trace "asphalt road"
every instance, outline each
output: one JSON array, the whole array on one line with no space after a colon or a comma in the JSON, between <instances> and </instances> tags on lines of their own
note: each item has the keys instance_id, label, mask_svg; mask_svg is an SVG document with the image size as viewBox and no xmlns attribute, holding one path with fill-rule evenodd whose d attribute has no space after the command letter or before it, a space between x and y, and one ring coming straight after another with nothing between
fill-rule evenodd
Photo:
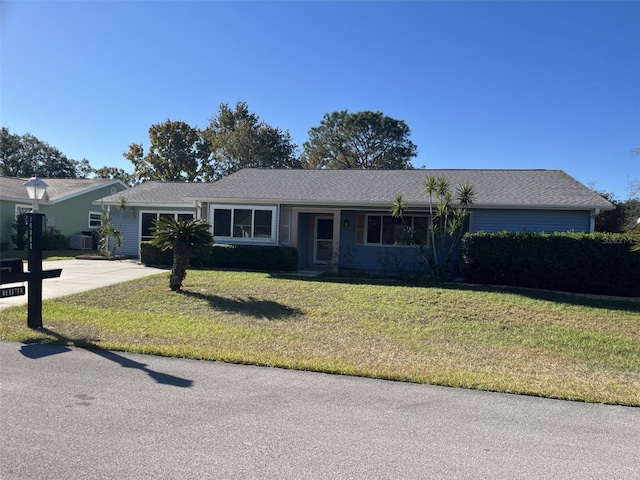
<instances>
[{"instance_id":1,"label":"asphalt road","mask_svg":"<svg viewBox=\"0 0 640 480\"><path fill-rule=\"evenodd\" d=\"M0 341L1 479L21 479L440 479L627 479L640 478L640 408L588 404L466 390L257 367L41 345L29 345Z\"/></svg>"}]
</instances>

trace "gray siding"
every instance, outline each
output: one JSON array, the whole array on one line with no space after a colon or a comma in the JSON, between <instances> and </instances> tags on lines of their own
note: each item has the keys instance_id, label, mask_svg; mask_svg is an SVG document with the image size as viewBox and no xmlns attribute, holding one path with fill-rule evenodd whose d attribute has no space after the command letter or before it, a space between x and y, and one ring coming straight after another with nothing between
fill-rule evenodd
<instances>
[{"instance_id":1,"label":"gray siding","mask_svg":"<svg viewBox=\"0 0 640 480\"><path fill-rule=\"evenodd\" d=\"M590 211L546 210L475 210L472 214L472 232L484 231L488 233L505 231L516 232L525 231L538 233L543 232L547 233L572 231L581 232L590 232Z\"/></svg>"}]
</instances>

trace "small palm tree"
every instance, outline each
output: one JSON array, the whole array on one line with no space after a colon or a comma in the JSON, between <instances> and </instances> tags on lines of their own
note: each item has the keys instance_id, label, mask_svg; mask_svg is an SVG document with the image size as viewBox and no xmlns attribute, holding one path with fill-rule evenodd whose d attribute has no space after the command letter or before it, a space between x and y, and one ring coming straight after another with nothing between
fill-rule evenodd
<instances>
[{"instance_id":1,"label":"small palm tree","mask_svg":"<svg viewBox=\"0 0 640 480\"><path fill-rule=\"evenodd\" d=\"M161 217L155 221L151 230L155 237L149 242L162 250L173 249L173 261L169 284L171 291L180 291L185 276L191 254L194 249L208 247L213 245L213 238L210 231L210 225L203 219L176 220L170 217Z\"/></svg>"}]
</instances>

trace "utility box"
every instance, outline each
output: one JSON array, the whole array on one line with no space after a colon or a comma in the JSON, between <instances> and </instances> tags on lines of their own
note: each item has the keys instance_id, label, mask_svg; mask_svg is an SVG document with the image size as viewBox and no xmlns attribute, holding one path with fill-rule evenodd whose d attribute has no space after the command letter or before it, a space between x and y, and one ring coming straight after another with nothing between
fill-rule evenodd
<instances>
[{"instance_id":1,"label":"utility box","mask_svg":"<svg viewBox=\"0 0 640 480\"><path fill-rule=\"evenodd\" d=\"M69 248L76 250L92 250L92 237L84 235L72 235L69 239Z\"/></svg>"}]
</instances>

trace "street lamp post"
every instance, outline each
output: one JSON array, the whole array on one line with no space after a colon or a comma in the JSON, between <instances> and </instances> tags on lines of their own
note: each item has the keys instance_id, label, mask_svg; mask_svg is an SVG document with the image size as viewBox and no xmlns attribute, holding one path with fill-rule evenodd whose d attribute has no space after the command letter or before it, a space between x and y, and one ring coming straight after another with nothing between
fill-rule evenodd
<instances>
[{"instance_id":1,"label":"street lamp post","mask_svg":"<svg viewBox=\"0 0 640 480\"><path fill-rule=\"evenodd\" d=\"M28 195L32 202L32 211L27 213L28 225L28 267L30 274L28 282L28 316L27 323L28 327L35 329L42 328L42 281L43 277L42 270L43 250L42 239L44 214L39 212L39 201L43 199L48 185L43 180L33 177L23 184L27 190Z\"/></svg>"}]
</instances>

